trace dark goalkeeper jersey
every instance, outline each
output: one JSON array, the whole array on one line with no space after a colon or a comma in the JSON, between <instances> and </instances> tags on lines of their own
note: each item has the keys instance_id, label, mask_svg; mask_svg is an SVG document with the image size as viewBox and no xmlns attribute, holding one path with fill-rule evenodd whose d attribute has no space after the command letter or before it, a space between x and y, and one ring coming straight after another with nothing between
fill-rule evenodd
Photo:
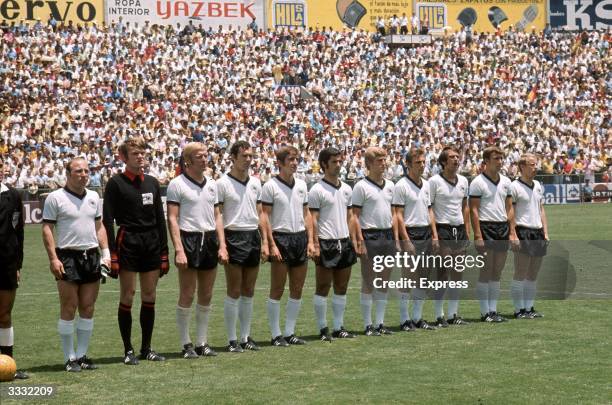
<instances>
[{"instance_id":1,"label":"dark goalkeeper jersey","mask_svg":"<svg viewBox=\"0 0 612 405\"><path fill-rule=\"evenodd\" d=\"M140 232L149 230L158 232L161 245L161 252L167 254L168 250L167 235L164 212L161 198L160 185L154 177L146 175L134 176L128 173L114 175L109 181L105 189L103 205L103 221L107 234L110 251L116 251L113 223L125 228L129 232Z\"/></svg>"}]
</instances>

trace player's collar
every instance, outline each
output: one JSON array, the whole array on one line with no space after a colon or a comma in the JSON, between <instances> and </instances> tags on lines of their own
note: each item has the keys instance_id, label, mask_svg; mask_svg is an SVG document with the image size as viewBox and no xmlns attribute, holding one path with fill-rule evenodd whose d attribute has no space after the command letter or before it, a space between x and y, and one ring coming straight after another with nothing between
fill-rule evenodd
<instances>
[{"instance_id":1,"label":"player's collar","mask_svg":"<svg viewBox=\"0 0 612 405\"><path fill-rule=\"evenodd\" d=\"M455 182L454 183L452 182L448 179L441 173L440 172L440 177L442 178L448 183L454 187L458 184L458 176Z\"/></svg>"},{"instance_id":2,"label":"player's collar","mask_svg":"<svg viewBox=\"0 0 612 405\"><path fill-rule=\"evenodd\" d=\"M381 185L372 179L368 176L366 176L365 179L371 183L375 185L380 189L383 190L385 186L385 180L383 179L382 185Z\"/></svg>"},{"instance_id":3,"label":"player's collar","mask_svg":"<svg viewBox=\"0 0 612 405\"><path fill-rule=\"evenodd\" d=\"M246 187L250 179L250 176L247 176L247 179L244 181L242 181L235 177L230 173L228 171L227 176L230 178L241 184Z\"/></svg>"},{"instance_id":4,"label":"player's collar","mask_svg":"<svg viewBox=\"0 0 612 405\"><path fill-rule=\"evenodd\" d=\"M67 185L65 187L64 185L64 190L68 193L72 195L81 200L86 196L87 192L87 190L84 190L83 194L80 195L69 189Z\"/></svg>"},{"instance_id":5,"label":"player's collar","mask_svg":"<svg viewBox=\"0 0 612 405\"><path fill-rule=\"evenodd\" d=\"M140 182L144 181L144 174L142 173L138 174L132 173L129 169L128 171L127 167L123 174L133 183L137 177L140 177Z\"/></svg>"},{"instance_id":6,"label":"player's collar","mask_svg":"<svg viewBox=\"0 0 612 405\"><path fill-rule=\"evenodd\" d=\"M485 172L482 172L482 175L493 184L496 186L500 183L501 177L501 175L499 175L497 182L493 181Z\"/></svg>"},{"instance_id":7,"label":"player's collar","mask_svg":"<svg viewBox=\"0 0 612 405\"><path fill-rule=\"evenodd\" d=\"M295 178L292 177L293 182L290 184L283 180L280 176L281 175L278 175L274 177L276 179L281 183L292 190L295 185Z\"/></svg>"},{"instance_id":8,"label":"player's collar","mask_svg":"<svg viewBox=\"0 0 612 405\"><path fill-rule=\"evenodd\" d=\"M527 187L531 189L533 189L535 185L535 182L531 182L533 183L530 185L529 184L525 182L524 182L519 176L518 181L523 184Z\"/></svg>"},{"instance_id":9,"label":"player's collar","mask_svg":"<svg viewBox=\"0 0 612 405\"><path fill-rule=\"evenodd\" d=\"M324 177L320 180L322 181L334 188L338 190L341 187L342 183L340 180L338 185L333 184L324 178Z\"/></svg>"},{"instance_id":10,"label":"player's collar","mask_svg":"<svg viewBox=\"0 0 612 405\"><path fill-rule=\"evenodd\" d=\"M207 180L205 176L204 179L201 183L197 181L191 177L185 172L183 172L183 174L185 177L185 178L199 187L202 188L206 185Z\"/></svg>"},{"instance_id":11,"label":"player's collar","mask_svg":"<svg viewBox=\"0 0 612 405\"><path fill-rule=\"evenodd\" d=\"M421 180L420 183L421 184L416 183L412 178L407 175L405 177L418 188L421 189L423 184L422 180L421 179L418 180Z\"/></svg>"}]
</instances>

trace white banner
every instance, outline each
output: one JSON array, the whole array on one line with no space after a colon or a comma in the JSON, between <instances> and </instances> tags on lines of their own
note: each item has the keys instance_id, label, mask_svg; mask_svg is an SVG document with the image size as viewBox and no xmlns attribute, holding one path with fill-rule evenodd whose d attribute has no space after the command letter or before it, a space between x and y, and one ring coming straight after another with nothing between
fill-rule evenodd
<instances>
[{"instance_id":1,"label":"white banner","mask_svg":"<svg viewBox=\"0 0 612 405\"><path fill-rule=\"evenodd\" d=\"M215 30L220 25L227 28L230 24L233 28L239 26L245 28L255 17L258 28L264 28L265 21L264 14L264 0L220 0L208 1L186 0L106 0L106 9L105 18L107 23L118 22L120 16L123 22L137 23L141 26L148 20L150 24L173 25L180 23L182 27L192 22L197 28L200 24L205 28L211 27Z\"/></svg>"}]
</instances>

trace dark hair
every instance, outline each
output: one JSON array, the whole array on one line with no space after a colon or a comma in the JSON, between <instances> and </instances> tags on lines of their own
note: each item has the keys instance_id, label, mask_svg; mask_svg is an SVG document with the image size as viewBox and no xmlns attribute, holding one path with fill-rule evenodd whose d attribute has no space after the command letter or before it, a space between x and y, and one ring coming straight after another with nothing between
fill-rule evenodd
<instances>
[{"instance_id":1,"label":"dark hair","mask_svg":"<svg viewBox=\"0 0 612 405\"><path fill-rule=\"evenodd\" d=\"M238 140L240 141L237 141L231 146L230 151L230 155L234 157L237 157L241 150L247 149L251 148L251 146L248 142L243 140Z\"/></svg>"},{"instance_id":2,"label":"dark hair","mask_svg":"<svg viewBox=\"0 0 612 405\"><path fill-rule=\"evenodd\" d=\"M453 146L448 146L444 147L438 158L438 163L444 170L445 163L447 162L448 158L449 152L453 151L459 154L459 151L457 147Z\"/></svg>"},{"instance_id":3,"label":"dark hair","mask_svg":"<svg viewBox=\"0 0 612 405\"><path fill-rule=\"evenodd\" d=\"M335 156L339 156L341 154L339 150L333 147L328 147L320 151L318 159L321 168L325 173L325 167L328 163L331 158Z\"/></svg>"},{"instance_id":4,"label":"dark hair","mask_svg":"<svg viewBox=\"0 0 612 405\"><path fill-rule=\"evenodd\" d=\"M422 148L411 148L407 154L406 155L405 159L407 164L412 164L414 159L419 157L425 155L425 150Z\"/></svg>"},{"instance_id":5,"label":"dark hair","mask_svg":"<svg viewBox=\"0 0 612 405\"><path fill-rule=\"evenodd\" d=\"M85 159L82 157L77 157L70 159L66 164L65 169L68 174L70 174L72 169L71 166L73 162L81 160L87 163L86 159Z\"/></svg>"}]
</instances>

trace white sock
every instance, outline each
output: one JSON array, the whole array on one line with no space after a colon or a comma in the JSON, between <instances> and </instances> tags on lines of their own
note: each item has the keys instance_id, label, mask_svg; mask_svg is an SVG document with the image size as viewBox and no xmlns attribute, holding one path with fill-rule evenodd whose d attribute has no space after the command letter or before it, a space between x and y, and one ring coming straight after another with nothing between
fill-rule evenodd
<instances>
[{"instance_id":1,"label":"white sock","mask_svg":"<svg viewBox=\"0 0 612 405\"><path fill-rule=\"evenodd\" d=\"M434 314L436 319L439 318L444 317L443 305L444 299L444 295L446 291L446 288L442 288L434 291L434 310L435 314Z\"/></svg>"},{"instance_id":2,"label":"white sock","mask_svg":"<svg viewBox=\"0 0 612 405\"><path fill-rule=\"evenodd\" d=\"M238 313L240 321L240 326L241 340L243 343L247 342L248 338L250 335L251 324L253 309L253 297L240 296L239 311Z\"/></svg>"},{"instance_id":3,"label":"white sock","mask_svg":"<svg viewBox=\"0 0 612 405\"><path fill-rule=\"evenodd\" d=\"M9 328L0 328L0 346L13 346L14 344L14 331L12 326Z\"/></svg>"},{"instance_id":4,"label":"white sock","mask_svg":"<svg viewBox=\"0 0 612 405\"><path fill-rule=\"evenodd\" d=\"M302 300L300 299L295 299L289 298L287 302L286 309L285 337L295 334L295 328L298 316L300 311Z\"/></svg>"},{"instance_id":5,"label":"white sock","mask_svg":"<svg viewBox=\"0 0 612 405\"><path fill-rule=\"evenodd\" d=\"M333 327L334 331L340 330L343 325L345 306L346 308L346 299L347 301L346 295L338 295L334 294L332 298L332 309L334 318L333 321Z\"/></svg>"},{"instance_id":6,"label":"white sock","mask_svg":"<svg viewBox=\"0 0 612 405\"><path fill-rule=\"evenodd\" d=\"M447 290L448 302L448 314L449 320L458 315L458 311L460 294L461 290L458 288L450 288Z\"/></svg>"},{"instance_id":7,"label":"white sock","mask_svg":"<svg viewBox=\"0 0 612 405\"><path fill-rule=\"evenodd\" d=\"M71 360L76 360L76 355L74 351L73 339L74 329L74 320L65 320L59 319L58 324L58 331L61 339L62 347L64 355L64 362Z\"/></svg>"},{"instance_id":8,"label":"white sock","mask_svg":"<svg viewBox=\"0 0 612 405\"><path fill-rule=\"evenodd\" d=\"M360 299L362 315L364 323L364 328L372 324L372 318L371 313L373 300L372 299L372 294L361 293L361 297Z\"/></svg>"},{"instance_id":9,"label":"white sock","mask_svg":"<svg viewBox=\"0 0 612 405\"><path fill-rule=\"evenodd\" d=\"M281 335L280 324L280 301L269 298L267 304L267 308L269 324L270 329L272 338L276 338L277 336Z\"/></svg>"},{"instance_id":10,"label":"white sock","mask_svg":"<svg viewBox=\"0 0 612 405\"><path fill-rule=\"evenodd\" d=\"M408 303L410 298L410 294L405 292L401 292L400 295L399 301L400 321L400 325L404 324L406 321L410 320L410 316L408 308ZM414 294L413 292L413 296L414 298Z\"/></svg>"},{"instance_id":11,"label":"white sock","mask_svg":"<svg viewBox=\"0 0 612 405\"><path fill-rule=\"evenodd\" d=\"M77 341L76 358L79 359L87 353L90 340L93 331L94 323L93 318L87 319L79 318L76 325Z\"/></svg>"},{"instance_id":12,"label":"white sock","mask_svg":"<svg viewBox=\"0 0 612 405\"><path fill-rule=\"evenodd\" d=\"M524 280L523 285L523 290L525 307L528 311L533 307L536 295L536 281Z\"/></svg>"},{"instance_id":13,"label":"white sock","mask_svg":"<svg viewBox=\"0 0 612 405\"><path fill-rule=\"evenodd\" d=\"M314 309L316 318L317 318L318 328L322 329L327 326L326 314L327 308L327 297L320 296L315 294L313 298Z\"/></svg>"},{"instance_id":14,"label":"white sock","mask_svg":"<svg viewBox=\"0 0 612 405\"><path fill-rule=\"evenodd\" d=\"M413 306L413 314L412 318L416 323L422 319L422 315L424 303L426 296L426 292L424 289L416 288L412 290Z\"/></svg>"},{"instance_id":15,"label":"white sock","mask_svg":"<svg viewBox=\"0 0 612 405\"><path fill-rule=\"evenodd\" d=\"M177 305L176 310L176 320L177 328L182 346L192 342L189 335L189 330L191 314L191 308L187 308L181 307Z\"/></svg>"},{"instance_id":16,"label":"white sock","mask_svg":"<svg viewBox=\"0 0 612 405\"><path fill-rule=\"evenodd\" d=\"M511 287L511 294L514 304L515 312L519 312L521 309L525 309L525 305L523 293L523 286L524 282L521 280L512 280Z\"/></svg>"},{"instance_id":17,"label":"white sock","mask_svg":"<svg viewBox=\"0 0 612 405\"><path fill-rule=\"evenodd\" d=\"M196 315L196 346L204 346L207 342L208 322L211 310L211 305L205 306L196 303L195 311Z\"/></svg>"},{"instance_id":18,"label":"white sock","mask_svg":"<svg viewBox=\"0 0 612 405\"><path fill-rule=\"evenodd\" d=\"M489 297L489 310L492 312L497 312L497 302L499 298L500 294L500 281L489 281L488 285Z\"/></svg>"},{"instance_id":19,"label":"white sock","mask_svg":"<svg viewBox=\"0 0 612 405\"><path fill-rule=\"evenodd\" d=\"M488 282L481 282L479 281L476 288L477 296L479 300L481 316L487 314L490 312L489 307L489 287Z\"/></svg>"},{"instance_id":20,"label":"white sock","mask_svg":"<svg viewBox=\"0 0 612 405\"><path fill-rule=\"evenodd\" d=\"M238 315L238 299L234 299L228 296L226 296L224 303L224 317L226 329L229 341L233 341L237 340L236 331L236 322Z\"/></svg>"},{"instance_id":21,"label":"white sock","mask_svg":"<svg viewBox=\"0 0 612 405\"><path fill-rule=\"evenodd\" d=\"M384 324L384 319L387 302L387 292L375 291L374 295L375 299L375 303L376 323L377 326L383 324Z\"/></svg>"}]
</instances>

